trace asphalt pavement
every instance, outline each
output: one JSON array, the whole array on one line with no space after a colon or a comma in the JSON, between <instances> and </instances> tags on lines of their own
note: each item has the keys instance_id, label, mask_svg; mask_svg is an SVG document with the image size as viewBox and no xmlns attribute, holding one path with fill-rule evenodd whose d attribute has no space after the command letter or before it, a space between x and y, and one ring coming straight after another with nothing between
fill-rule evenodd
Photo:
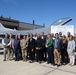
<instances>
[{"instance_id":1,"label":"asphalt pavement","mask_svg":"<svg viewBox=\"0 0 76 75\"><path fill-rule=\"evenodd\" d=\"M53 66L50 64L46 64L46 62L43 62L40 64L36 62L32 63L30 63L27 61L28 62L18 61L18 62L13 60L11 61L3 61L3 50L0 50L0 75L76 75L76 64L75 66L71 66L68 64L64 66L65 65L59 66L61 67Z\"/></svg>"}]
</instances>

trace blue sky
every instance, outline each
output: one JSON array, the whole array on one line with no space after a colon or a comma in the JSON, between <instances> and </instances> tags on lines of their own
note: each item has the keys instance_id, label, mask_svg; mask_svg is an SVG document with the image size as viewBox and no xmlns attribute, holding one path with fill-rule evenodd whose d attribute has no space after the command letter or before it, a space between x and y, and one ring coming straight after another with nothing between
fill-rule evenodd
<instances>
[{"instance_id":1,"label":"blue sky","mask_svg":"<svg viewBox=\"0 0 76 75\"><path fill-rule=\"evenodd\" d=\"M66 17L72 17L73 19L72 21L67 24L70 24L75 26L75 28L76 28L75 24L76 26L76 0L0 0L0 15L4 15L2 16L7 17L11 16L12 19L15 19L23 22L32 23L32 20L35 20L35 23L39 25L41 25L45 24L47 26L51 26L49 25L55 21L55 20Z\"/></svg>"}]
</instances>

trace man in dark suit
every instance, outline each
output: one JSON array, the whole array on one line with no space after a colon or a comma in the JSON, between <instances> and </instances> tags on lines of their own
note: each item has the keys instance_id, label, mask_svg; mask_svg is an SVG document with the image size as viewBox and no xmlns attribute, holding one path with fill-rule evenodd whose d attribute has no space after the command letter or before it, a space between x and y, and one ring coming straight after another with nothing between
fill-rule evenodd
<instances>
[{"instance_id":1,"label":"man in dark suit","mask_svg":"<svg viewBox=\"0 0 76 75\"><path fill-rule=\"evenodd\" d=\"M19 56L20 60L22 60L22 56L21 47L19 49ZM18 39L21 40L22 40L21 35L22 34L18 33Z\"/></svg>"},{"instance_id":2,"label":"man in dark suit","mask_svg":"<svg viewBox=\"0 0 76 75\"><path fill-rule=\"evenodd\" d=\"M46 46L45 48L46 40L46 35L45 37L44 32L41 32L41 37L43 41L43 45L42 56L42 60L45 61L46 61L46 55L47 57L46 50Z\"/></svg>"},{"instance_id":3,"label":"man in dark suit","mask_svg":"<svg viewBox=\"0 0 76 75\"><path fill-rule=\"evenodd\" d=\"M56 37L54 41L54 61L58 68L60 65L60 55L62 44L62 42L60 38L59 39L59 34L58 33L54 34L56 35Z\"/></svg>"}]
</instances>

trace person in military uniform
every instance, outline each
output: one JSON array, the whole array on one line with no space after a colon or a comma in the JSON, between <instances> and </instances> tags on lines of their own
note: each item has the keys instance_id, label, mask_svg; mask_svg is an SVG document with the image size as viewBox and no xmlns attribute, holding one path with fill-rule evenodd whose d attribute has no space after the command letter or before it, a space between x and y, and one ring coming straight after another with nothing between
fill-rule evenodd
<instances>
[{"instance_id":1,"label":"person in military uniform","mask_svg":"<svg viewBox=\"0 0 76 75\"><path fill-rule=\"evenodd\" d=\"M26 61L26 55L28 54L26 54L28 43L27 38L26 40L26 36L23 36L23 38L20 42L20 43L22 54L23 61Z\"/></svg>"}]
</instances>

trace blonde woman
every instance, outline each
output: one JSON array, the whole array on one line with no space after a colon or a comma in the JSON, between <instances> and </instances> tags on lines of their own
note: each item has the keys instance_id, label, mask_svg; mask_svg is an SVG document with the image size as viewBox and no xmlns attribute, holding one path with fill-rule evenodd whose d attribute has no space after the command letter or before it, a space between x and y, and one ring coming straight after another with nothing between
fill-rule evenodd
<instances>
[{"instance_id":1,"label":"blonde woman","mask_svg":"<svg viewBox=\"0 0 76 75\"><path fill-rule=\"evenodd\" d=\"M75 61L74 50L75 52L75 42L72 35L70 35L70 40L69 40L67 49L70 60L70 65L74 65Z\"/></svg>"},{"instance_id":2,"label":"blonde woman","mask_svg":"<svg viewBox=\"0 0 76 75\"><path fill-rule=\"evenodd\" d=\"M63 35L62 38L62 47L61 51L62 63L64 66L67 62L68 64L68 56L67 49L67 45L68 43L65 35Z\"/></svg>"}]
</instances>

